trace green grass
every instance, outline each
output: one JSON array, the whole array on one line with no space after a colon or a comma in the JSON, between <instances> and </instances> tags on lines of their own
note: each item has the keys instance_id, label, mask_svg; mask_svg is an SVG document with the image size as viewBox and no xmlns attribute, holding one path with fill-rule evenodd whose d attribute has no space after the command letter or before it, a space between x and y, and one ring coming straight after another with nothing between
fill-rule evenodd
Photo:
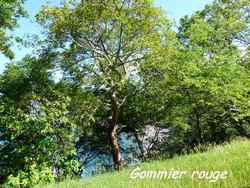
<instances>
[{"instance_id":1,"label":"green grass","mask_svg":"<svg viewBox=\"0 0 250 188\"><path fill-rule=\"evenodd\" d=\"M161 179L131 179L130 174L133 169L126 169L120 172L106 173L106 174L93 177L82 180L68 180L61 183L44 186L38 186L35 188L250 188L250 140L242 140L240 141L233 141L232 143L222 146L218 146L206 152L180 156L171 159L144 163L139 166L141 170L155 170L153 171L162 170L168 171L172 169L183 171L186 171L187 174L176 180L171 178ZM205 179L193 178L191 176L192 172L197 170L210 172L221 171L227 171L228 175L226 179L221 179L215 182L211 182Z\"/></svg>"}]
</instances>

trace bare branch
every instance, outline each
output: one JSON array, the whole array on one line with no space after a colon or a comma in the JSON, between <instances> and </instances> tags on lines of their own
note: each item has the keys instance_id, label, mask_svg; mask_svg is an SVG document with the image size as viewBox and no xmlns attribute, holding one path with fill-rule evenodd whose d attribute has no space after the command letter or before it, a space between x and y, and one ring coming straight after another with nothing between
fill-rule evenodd
<instances>
[{"instance_id":1,"label":"bare branch","mask_svg":"<svg viewBox=\"0 0 250 188\"><path fill-rule=\"evenodd\" d=\"M118 58L119 59L121 48L122 50L122 41L123 29L123 25L121 22L120 29L119 38L118 49L117 49L115 62L117 62Z\"/></svg>"}]
</instances>

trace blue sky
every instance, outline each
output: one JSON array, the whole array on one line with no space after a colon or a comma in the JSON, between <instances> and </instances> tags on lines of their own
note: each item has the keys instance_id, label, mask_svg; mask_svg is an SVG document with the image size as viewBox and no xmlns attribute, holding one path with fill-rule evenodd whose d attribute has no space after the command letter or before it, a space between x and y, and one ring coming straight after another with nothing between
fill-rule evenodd
<instances>
[{"instance_id":1,"label":"blue sky","mask_svg":"<svg viewBox=\"0 0 250 188\"><path fill-rule=\"evenodd\" d=\"M178 22L179 19L185 15L190 15L195 12L195 11L200 10L207 4L212 2L212 0L155 0L156 5L162 7L166 12L169 18ZM49 1L45 0L26 0L25 6L30 16L30 18L26 19L21 19L19 23L20 23L20 27L16 29L15 30L15 31L11 33L16 36L23 37L26 35L34 34L38 34L41 32L41 28L35 23L35 19L34 17L41 7L42 5L47 3ZM22 47L13 46L12 48L14 51L16 55L16 59L13 61L17 61L19 60L27 54L31 52L31 49L29 49ZM0 73L4 70L5 64L11 62L6 58L0 54ZM49 3L55 5L60 4L61 0L50 0Z\"/></svg>"}]
</instances>

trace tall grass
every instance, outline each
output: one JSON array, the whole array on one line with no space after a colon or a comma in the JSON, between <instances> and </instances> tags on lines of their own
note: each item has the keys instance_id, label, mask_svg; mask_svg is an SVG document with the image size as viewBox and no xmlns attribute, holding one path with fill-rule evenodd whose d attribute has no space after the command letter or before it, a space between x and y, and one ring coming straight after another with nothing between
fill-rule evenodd
<instances>
[{"instance_id":1,"label":"tall grass","mask_svg":"<svg viewBox=\"0 0 250 188\"><path fill-rule=\"evenodd\" d=\"M232 143L222 146L218 146L206 152L187 155L182 156L178 156L172 159L154 161L141 164L139 167L141 171L146 170L157 171L159 170L164 171L177 170L186 172L187 173L178 179L168 178L156 179L142 179L138 178L134 179L130 179L131 172L135 169L126 169L120 172L107 173L105 174L81 180L67 180L61 183L42 186L38 186L35 188L250 188L250 140L241 140L239 141L233 141ZM193 179L191 174L195 171L205 171L211 173L226 171L228 172L226 179L222 179L212 182L211 180L202 178L200 180L196 175Z\"/></svg>"}]
</instances>

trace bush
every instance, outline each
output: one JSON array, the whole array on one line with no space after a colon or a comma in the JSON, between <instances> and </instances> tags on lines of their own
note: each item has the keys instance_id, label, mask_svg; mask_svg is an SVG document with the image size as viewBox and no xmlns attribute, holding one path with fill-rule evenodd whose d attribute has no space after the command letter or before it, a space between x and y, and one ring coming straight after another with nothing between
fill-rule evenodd
<instances>
[{"instance_id":1,"label":"bush","mask_svg":"<svg viewBox=\"0 0 250 188\"><path fill-rule=\"evenodd\" d=\"M5 185L6 188L25 188L32 187L37 184L46 184L54 182L54 179L51 168L46 165L42 165L36 166L37 165L33 165L26 170L28 171L24 171L20 170L17 174L18 175L13 175L13 174L8 177L6 182Z\"/></svg>"}]
</instances>

